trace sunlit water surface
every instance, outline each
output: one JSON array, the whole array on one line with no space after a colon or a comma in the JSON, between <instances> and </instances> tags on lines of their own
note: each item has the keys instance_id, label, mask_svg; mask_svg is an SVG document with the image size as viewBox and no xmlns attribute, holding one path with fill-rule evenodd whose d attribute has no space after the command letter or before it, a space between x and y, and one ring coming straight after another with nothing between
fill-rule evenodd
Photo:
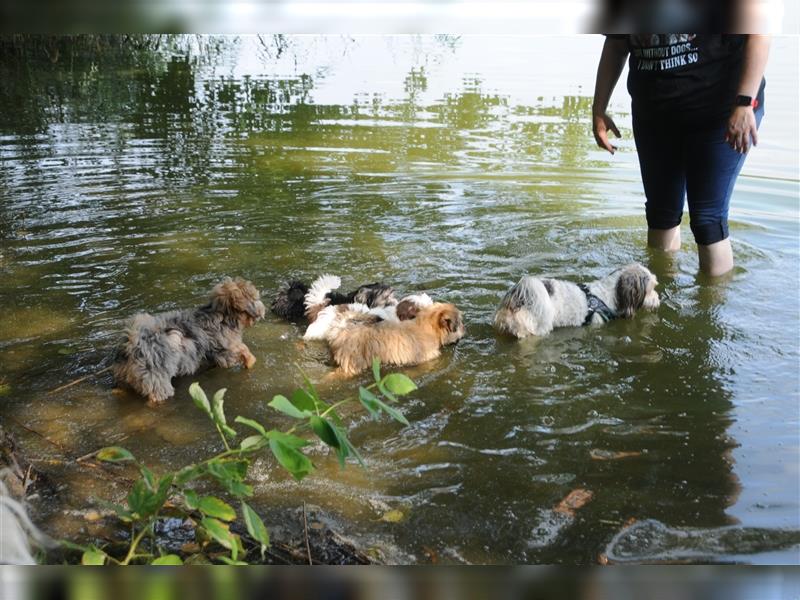
<instances>
[{"instance_id":1,"label":"sunlit water surface","mask_svg":"<svg viewBox=\"0 0 800 600\"><path fill-rule=\"evenodd\" d=\"M436 361L405 370L422 388L401 403L410 427L347 410L351 436L366 457L367 470L351 464L343 472L322 446L311 450L318 472L297 484L266 458L255 463L255 505L273 527L304 500L339 520L342 531L396 562L593 562L603 553L616 560L798 562L798 546L798 42L777 38L769 64L766 109L759 147L752 152L733 197L731 228L737 263L732 279L712 284L700 281L688 223L684 223L685 248L673 258L647 252L642 190L630 128L629 101L621 83L611 106L624 136L613 159L593 146L589 122L593 77L603 39L590 37L391 37L188 40L182 49L17 62L0 65L0 303L0 376L3 420L45 472L62 487L58 503L41 512L46 530L74 536L93 498L117 499L125 489L64 458L118 442L157 469L175 468L220 450L216 432L188 400L187 385L195 378L208 390L227 387L226 411L289 427L265 402L298 386L302 367L331 401L347 397L361 380L330 383L325 347L301 342L302 329L271 316L245 334L259 364L250 372L214 370L176 382L177 396L161 409L149 409L132 393L114 394L107 374L53 395L46 391L102 367L127 317L138 310L158 311L201 304L211 286L224 275L244 275L269 296L289 277L339 273L347 286L378 280L455 303L465 312L469 335ZM561 329L543 340L512 341L493 332L491 316L503 292L525 272L586 281L632 261L645 262L658 276L664 301L658 312L596 328ZM577 487L591 491L594 497L572 517L552 509ZM395 509L401 521L381 518Z\"/></svg>"}]
</instances>

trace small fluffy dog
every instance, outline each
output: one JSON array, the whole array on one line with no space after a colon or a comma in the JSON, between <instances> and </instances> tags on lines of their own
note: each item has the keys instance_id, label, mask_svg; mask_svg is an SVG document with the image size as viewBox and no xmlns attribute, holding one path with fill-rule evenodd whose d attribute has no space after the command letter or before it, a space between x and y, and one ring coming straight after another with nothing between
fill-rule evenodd
<instances>
[{"instance_id":1,"label":"small fluffy dog","mask_svg":"<svg viewBox=\"0 0 800 600\"><path fill-rule=\"evenodd\" d=\"M618 317L631 318L639 308L656 309L660 302L655 287L658 283L656 277L642 265L635 263L616 270L609 275L588 284L577 284L565 281L524 276L504 297L495 315L494 324L499 331L523 338L529 335L543 336L549 334L555 327L578 326L605 322Z\"/></svg>"},{"instance_id":2,"label":"small fluffy dog","mask_svg":"<svg viewBox=\"0 0 800 600\"><path fill-rule=\"evenodd\" d=\"M112 368L116 382L127 384L146 398L150 405L160 404L175 393L170 380L176 376L191 375L206 366L232 367L240 363L249 369L257 361L242 340L243 330L265 316L265 307L256 288L248 280L225 278L213 288L208 304L197 309L176 311L153 315L142 313L134 316L122 343L115 352Z\"/></svg>"},{"instance_id":3,"label":"small fluffy dog","mask_svg":"<svg viewBox=\"0 0 800 600\"><path fill-rule=\"evenodd\" d=\"M347 309L335 311L334 316L326 335L333 359L343 375L352 376L369 368L376 357L385 365L408 366L419 364L438 357L443 346L455 343L463 337L466 331L461 312L451 303L433 303L417 309L414 318L402 320L386 320L377 315Z\"/></svg>"},{"instance_id":4,"label":"small fluffy dog","mask_svg":"<svg viewBox=\"0 0 800 600\"><path fill-rule=\"evenodd\" d=\"M328 305L335 305L357 303L366 304L369 308L397 304L393 289L389 286L382 283L372 283L363 285L347 294L343 294L337 291L341 284L339 277L328 275L323 275L313 282L310 286L302 281L294 280L282 285L272 302L271 309L277 316L289 321L296 321L306 316L311 322L316 318L316 312L309 313L307 309L309 303L314 306L319 306L318 311Z\"/></svg>"},{"instance_id":5,"label":"small fluffy dog","mask_svg":"<svg viewBox=\"0 0 800 600\"><path fill-rule=\"evenodd\" d=\"M339 313L359 313L373 315L380 320L397 321L413 319L420 308L434 304L427 294L417 294L405 297L398 303L391 288L380 283L359 287L360 293L344 295L334 292L341 284L339 277L328 275L324 275L315 280L305 298L305 307L310 323L303 337L307 340L326 340L329 329ZM352 296L355 300L345 303L332 303L331 298L348 298Z\"/></svg>"}]
</instances>

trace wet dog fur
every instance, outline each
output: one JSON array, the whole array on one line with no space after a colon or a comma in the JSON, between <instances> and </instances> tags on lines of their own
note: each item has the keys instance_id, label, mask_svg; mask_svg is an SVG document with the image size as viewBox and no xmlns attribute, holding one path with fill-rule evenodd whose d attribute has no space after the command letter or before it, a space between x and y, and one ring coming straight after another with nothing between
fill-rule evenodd
<instances>
[{"instance_id":1,"label":"wet dog fur","mask_svg":"<svg viewBox=\"0 0 800 600\"><path fill-rule=\"evenodd\" d=\"M549 334L555 327L580 326L584 324L590 309L586 295L577 284L566 281L525 276L506 293L495 315L494 324L499 331L521 338L531 335L542 336ZM589 291L600 299L619 317L630 318L640 309L657 309L660 303L658 293L654 290L658 280L648 269L638 263L634 263L617 270L605 277L588 284ZM601 323L604 319L596 312L589 323Z\"/></svg>"},{"instance_id":2,"label":"wet dog fur","mask_svg":"<svg viewBox=\"0 0 800 600\"><path fill-rule=\"evenodd\" d=\"M242 340L242 332L264 316L265 309L257 289L250 282L238 277L225 279L214 287L207 304L197 309L173 311L154 315L143 313L135 315L128 327L123 341L115 352L112 369L116 382L128 385L147 399L149 405L158 405L175 394L171 381L174 377L193 374L207 366L233 367L240 364L248 368L255 364L256 359Z\"/></svg>"},{"instance_id":3,"label":"wet dog fur","mask_svg":"<svg viewBox=\"0 0 800 600\"><path fill-rule=\"evenodd\" d=\"M337 311L326 335L333 360L342 375L351 376L359 373L370 367L374 358L378 358L383 365L406 366L416 365L438 357L443 346L455 343L465 335L466 330L461 312L451 303L434 303L417 310L415 318L408 320L383 320L377 315L349 310Z\"/></svg>"},{"instance_id":4,"label":"wet dog fur","mask_svg":"<svg viewBox=\"0 0 800 600\"><path fill-rule=\"evenodd\" d=\"M377 282L363 285L347 293L338 292L341 282L337 276L323 275L315 280L311 285L299 280L294 280L283 284L275 296L271 305L272 312L284 320L296 322L304 317L311 322L316 318L316 314L326 306L357 303L364 304L371 308L397 304L392 286ZM316 308L309 310L308 294L312 294L313 299L310 304Z\"/></svg>"}]
</instances>

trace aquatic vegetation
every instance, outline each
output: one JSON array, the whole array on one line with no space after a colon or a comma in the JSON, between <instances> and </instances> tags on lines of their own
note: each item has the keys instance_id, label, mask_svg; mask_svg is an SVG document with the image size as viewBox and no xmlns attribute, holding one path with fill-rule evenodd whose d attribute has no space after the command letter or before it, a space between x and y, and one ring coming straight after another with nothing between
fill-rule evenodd
<instances>
[{"instance_id":1,"label":"aquatic vegetation","mask_svg":"<svg viewBox=\"0 0 800 600\"><path fill-rule=\"evenodd\" d=\"M298 434L312 433L334 451L342 468L351 457L364 466L363 458L347 437L345 427L337 409L346 403L355 403L355 397L330 404L322 400L310 380L304 376L304 386L294 391L290 397L276 394L267 406L299 422L286 431L269 429L255 420L237 416L233 422L251 429L255 434L243 437L230 425L224 411L225 388L217 390L210 399L198 383L191 384L189 392L196 406L214 423L225 450L217 455L174 471L157 475L125 448L116 446L102 448L94 455L97 460L112 463L133 463L141 476L131 486L124 505L102 502L122 521L130 525L130 537L125 555L115 555L96 545L84 546L64 541L65 547L82 551L82 565L127 564L175 565L184 563L180 555L160 552L156 531L157 526L167 518L193 519L197 524L195 532L201 548L222 547L228 553L215 554L215 558L227 564L248 564L242 560L248 556L240 535L232 531L231 525L240 518L249 536L260 549L262 560L270 542L269 533L261 518L246 501L253 493L253 488L247 481L252 458L268 449L276 461L298 481L314 472L314 464L302 449L311 444L311 440ZM413 381L399 372L381 376L379 361L373 361L374 384L359 387L357 401L374 418L383 413L406 426L408 422L401 412L390 404L417 388ZM194 486L199 479L210 480L228 496L238 501L239 511L223 499L212 495L200 495ZM146 537L152 540L148 551L141 550Z\"/></svg>"}]
</instances>

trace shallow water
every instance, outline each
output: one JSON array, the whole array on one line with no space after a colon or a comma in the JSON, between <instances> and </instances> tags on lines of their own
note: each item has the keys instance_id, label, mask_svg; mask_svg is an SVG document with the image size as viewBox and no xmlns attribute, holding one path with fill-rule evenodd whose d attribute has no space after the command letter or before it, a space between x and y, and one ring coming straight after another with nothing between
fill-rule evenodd
<instances>
[{"instance_id":1,"label":"shallow water","mask_svg":"<svg viewBox=\"0 0 800 600\"><path fill-rule=\"evenodd\" d=\"M624 137L613 159L593 146L588 119L600 37L285 37L280 50L271 38L190 39L159 52L63 56L59 62L10 60L0 66L0 303L0 376L3 420L36 459L58 459L64 450L76 457L113 442L124 445L153 467L174 468L220 449L214 429L188 400L187 387L196 378L208 390L227 387L226 411L287 427L265 401L300 384L299 365L331 401L347 397L358 382L329 382L325 348L301 342L302 329L269 316L244 336L259 362L251 372L214 370L177 382L175 400L154 411L131 393L112 394L110 378L100 376L52 396L46 391L99 368L131 313L195 306L221 276L239 274L253 280L268 297L287 278L337 272L349 286L382 279L402 293L422 291L457 304L465 312L469 335L435 362L404 370L422 386L401 405L411 425L369 421L354 409L350 434L367 459L366 471L353 464L343 471L321 447L312 452L318 471L298 485L266 459L256 463L256 505L277 524L282 508L310 502L340 519L346 532L394 561L495 563L595 561L601 552L622 561L798 562L800 527L798 496L798 86L798 39L776 38L767 74L766 118L733 197L731 228L737 263L733 277L715 284L698 280L692 243L672 258L647 251L641 186L623 84L612 101ZM598 328L561 329L542 340L511 341L493 332L490 317L504 291L524 273L540 273L579 281L599 277L630 261L643 261L658 275L663 301L659 311ZM62 501L74 509L121 492L86 467L39 463L62 488ZM83 523L60 505L46 510L46 529L73 534ZM553 508L577 487L591 491L594 497L571 518ZM380 520L389 509L404 513L399 523ZM630 518L643 524L620 535Z\"/></svg>"}]
</instances>

